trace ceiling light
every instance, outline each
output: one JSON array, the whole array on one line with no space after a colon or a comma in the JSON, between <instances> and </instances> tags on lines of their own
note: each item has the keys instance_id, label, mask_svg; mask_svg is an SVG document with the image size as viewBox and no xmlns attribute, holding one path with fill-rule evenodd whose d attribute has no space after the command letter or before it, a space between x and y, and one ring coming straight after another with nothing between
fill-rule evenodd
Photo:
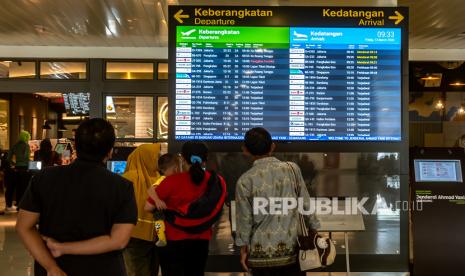
<instances>
[{"instance_id":1,"label":"ceiling light","mask_svg":"<svg viewBox=\"0 0 465 276\"><path fill-rule=\"evenodd\" d=\"M106 31L106 36L118 36L117 27L116 21L111 19L107 20L108 26L106 26L105 33Z\"/></svg>"},{"instance_id":2,"label":"ceiling light","mask_svg":"<svg viewBox=\"0 0 465 276\"><path fill-rule=\"evenodd\" d=\"M424 77L420 78L423 80L439 80L440 78L436 76L433 76L429 75Z\"/></svg>"},{"instance_id":3,"label":"ceiling light","mask_svg":"<svg viewBox=\"0 0 465 276\"><path fill-rule=\"evenodd\" d=\"M41 25L35 25L33 26L36 32L41 33L45 33L46 29L45 26Z\"/></svg>"},{"instance_id":4,"label":"ceiling light","mask_svg":"<svg viewBox=\"0 0 465 276\"><path fill-rule=\"evenodd\" d=\"M458 81L456 82L451 83L448 85L455 86L465 86L465 82Z\"/></svg>"},{"instance_id":5,"label":"ceiling light","mask_svg":"<svg viewBox=\"0 0 465 276\"><path fill-rule=\"evenodd\" d=\"M158 2L158 11L159 11L162 22L164 22L162 21L166 22L166 17L162 6L160 2Z\"/></svg>"},{"instance_id":6,"label":"ceiling light","mask_svg":"<svg viewBox=\"0 0 465 276\"><path fill-rule=\"evenodd\" d=\"M444 105L440 99L436 104L436 106L435 104L436 109L443 109L444 107Z\"/></svg>"}]
</instances>

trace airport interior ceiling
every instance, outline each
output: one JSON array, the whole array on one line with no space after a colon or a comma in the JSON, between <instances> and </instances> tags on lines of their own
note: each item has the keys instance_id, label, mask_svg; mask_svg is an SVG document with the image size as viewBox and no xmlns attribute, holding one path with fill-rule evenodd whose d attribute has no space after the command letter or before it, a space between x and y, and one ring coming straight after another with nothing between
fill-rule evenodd
<instances>
[{"instance_id":1,"label":"airport interior ceiling","mask_svg":"<svg viewBox=\"0 0 465 276\"><path fill-rule=\"evenodd\" d=\"M176 0L132 0L84 1L64 0L60 1L50 0L30 0L26 1L3 1L0 11L0 45L51 46L94 46L117 47L167 47L168 40L167 15L167 5L205 5L212 4L212 1ZM214 5L245 5L298 6L321 5L368 6L408 6L410 10L410 28L409 33L411 49L465 49L465 21L462 16L465 12L465 7L462 0L380 0L374 1L362 0L307 1L301 0L220 0L214 1Z\"/></svg>"}]
</instances>

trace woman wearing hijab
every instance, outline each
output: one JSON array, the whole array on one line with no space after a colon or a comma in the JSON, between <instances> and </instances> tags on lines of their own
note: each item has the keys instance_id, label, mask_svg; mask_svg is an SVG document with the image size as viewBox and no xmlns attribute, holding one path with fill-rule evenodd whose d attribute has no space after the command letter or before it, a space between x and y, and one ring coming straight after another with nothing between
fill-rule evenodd
<instances>
[{"instance_id":1,"label":"woman wearing hijab","mask_svg":"<svg viewBox=\"0 0 465 276\"><path fill-rule=\"evenodd\" d=\"M129 180L133 183L135 196L138 209L138 221L132 232L131 238L124 252L124 256L127 272L129 276L143 276L158 275L159 265L157 249L154 240L155 235L154 230L154 222L152 214L144 211L144 206L148 196L147 191L157 179L159 176L157 163L160 153L160 144L144 144L135 149L128 157L126 169L123 177Z\"/></svg>"}]
</instances>

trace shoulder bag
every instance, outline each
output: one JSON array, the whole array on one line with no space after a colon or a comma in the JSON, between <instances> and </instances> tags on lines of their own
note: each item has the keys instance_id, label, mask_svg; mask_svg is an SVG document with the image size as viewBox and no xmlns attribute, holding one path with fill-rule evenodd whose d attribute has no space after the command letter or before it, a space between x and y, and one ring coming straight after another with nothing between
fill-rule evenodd
<instances>
[{"instance_id":1,"label":"shoulder bag","mask_svg":"<svg viewBox=\"0 0 465 276\"><path fill-rule=\"evenodd\" d=\"M298 259L301 271L305 271L328 266L334 263L336 255L336 250L333 241L326 237L320 236L316 230L307 228L304 217L299 211L298 214L298 222L299 232L297 241L298 247ZM298 198L300 194L299 184L297 182L297 177L294 169L291 164L287 163L291 170L294 177L294 188Z\"/></svg>"}]
</instances>

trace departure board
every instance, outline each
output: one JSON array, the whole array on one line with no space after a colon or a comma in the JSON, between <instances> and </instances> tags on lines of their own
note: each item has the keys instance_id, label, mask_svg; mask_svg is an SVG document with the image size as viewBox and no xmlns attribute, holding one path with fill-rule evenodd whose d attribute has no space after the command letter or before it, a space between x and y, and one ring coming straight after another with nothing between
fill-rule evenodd
<instances>
[{"instance_id":1,"label":"departure board","mask_svg":"<svg viewBox=\"0 0 465 276\"><path fill-rule=\"evenodd\" d=\"M222 150L221 145L235 145L227 142L241 141L248 130L255 127L263 127L269 131L275 141L284 141L287 149L316 149L312 145L339 146L345 144L332 142L350 142L359 149L365 145L386 147L399 146L406 141L406 98L403 90L407 84L405 74L408 22L405 17L408 13L407 9L400 7L338 7L194 6L169 6L169 138L174 150L184 141L191 140L211 141L210 145ZM322 143L304 143L309 141L314 141Z\"/></svg>"},{"instance_id":2,"label":"departure board","mask_svg":"<svg viewBox=\"0 0 465 276\"><path fill-rule=\"evenodd\" d=\"M401 34L400 28L329 28L295 27L218 27L178 26L176 36L176 127L175 134L177 140L241 140L248 129L255 127L263 127L269 130L275 140L383 141L399 141L401 137Z\"/></svg>"},{"instance_id":3,"label":"departure board","mask_svg":"<svg viewBox=\"0 0 465 276\"><path fill-rule=\"evenodd\" d=\"M90 99L90 93L64 93L63 96L65 108L68 115L72 115L85 116L89 115L90 107L89 109Z\"/></svg>"}]
</instances>

